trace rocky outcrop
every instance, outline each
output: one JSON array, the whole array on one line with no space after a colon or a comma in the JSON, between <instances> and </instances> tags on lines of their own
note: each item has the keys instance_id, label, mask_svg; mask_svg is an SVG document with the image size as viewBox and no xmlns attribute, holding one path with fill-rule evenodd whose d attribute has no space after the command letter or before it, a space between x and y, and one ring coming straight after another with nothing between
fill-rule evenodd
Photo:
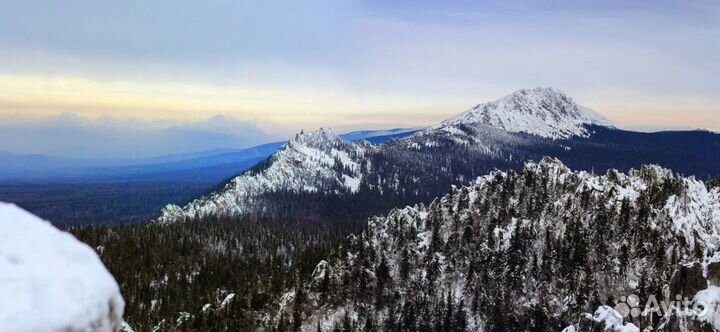
<instances>
[{"instance_id":1,"label":"rocky outcrop","mask_svg":"<svg viewBox=\"0 0 720 332\"><path fill-rule=\"evenodd\" d=\"M539 163L527 163L521 173L498 171L479 178L472 186L453 189L427 206L419 205L391 211L387 216L371 218L362 233L350 237L343 251L319 263L310 280L303 282L304 306L281 300L276 320L279 327L282 317L303 317L301 323L307 331L318 324L338 327L352 323L361 328L376 326L377 322L401 328L388 330L446 330L460 326L473 331L524 331L545 331L547 327L574 324L566 331L636 331L658 327L667 310L642 313L648 305L680 295L691 300L699 293L708 304L720 303L720 297L709 291L701 262L707 262L720 248L720 192L708 189L697 179L680 177L658 166L647 166L625 174L614 171L604 175L573 171L556 159L545 158ZM691 323L699 328L715 322L714 315ZM690 325L686 316L678 316L678 328ZM401 312L417 312L411 321L403 320ZM436 317L457 317L454 322ZM287 291L288 298L298 288Z\"/></svg>"}]
</instances>

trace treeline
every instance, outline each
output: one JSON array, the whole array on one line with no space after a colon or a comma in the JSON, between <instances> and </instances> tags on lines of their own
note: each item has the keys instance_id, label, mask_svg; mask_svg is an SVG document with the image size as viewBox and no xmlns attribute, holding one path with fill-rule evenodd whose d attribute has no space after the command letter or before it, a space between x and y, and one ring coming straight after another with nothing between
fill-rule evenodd
<instances>
[{"instance_id":1,"label":"treeline","mask_svg":"<svg viewBox=\"0 0 720 332\"><path fill-rule=\"evenodd\" d=\"M208 190L214 184L195 182L179 182L143 182L97 183L41 184L0 184L0 201L11 202L59 226L87 225L92 224L113 224L144 223L157 216L160 210L168 203L179 203L184 202Z\"/></svg>"}]
</instances>

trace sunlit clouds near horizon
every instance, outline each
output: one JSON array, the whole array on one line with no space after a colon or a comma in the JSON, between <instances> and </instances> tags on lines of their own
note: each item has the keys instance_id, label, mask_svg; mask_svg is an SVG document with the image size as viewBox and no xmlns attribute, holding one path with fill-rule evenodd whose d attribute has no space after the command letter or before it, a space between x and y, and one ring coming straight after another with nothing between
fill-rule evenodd
<instances>
[{"instance_id":1,"label":"sunlit clouds near horizon","mask_svg":"<svg viewBox=\"0 0 720 332\"><path fill-rule=\"evenodd\" d=\"M327 1L235 1L203 2L181 1L67 2L33 1L8 3L0 14L0 128L21 128L43 130L67 124L68 117L88 130L85 140L111 121L119 136L138 130L151 132L225 121L229 126L200 126L205 133L219 134L196 148L249 146L264 141L287 138L298 130L332 126L340 131L431 125L477 104L493 100L521 88L552 86L564 91L581 104L600 112L623 128L645 130L703 128L720 131L720 4L715 1L596 1L592 2L496 1L477 2L465 1ZM25 144L6 129L0 151L43 153L42 141ZM77 155L70 136L65 145L52 148L59 155ZM119 141L111 154L122 155L135 148ZM245 131L223 144L226 127ZM98 155L99 147L89 147L82 156ZM160 147L139 154L162 153Z\"/></svg>"}]
</instances>

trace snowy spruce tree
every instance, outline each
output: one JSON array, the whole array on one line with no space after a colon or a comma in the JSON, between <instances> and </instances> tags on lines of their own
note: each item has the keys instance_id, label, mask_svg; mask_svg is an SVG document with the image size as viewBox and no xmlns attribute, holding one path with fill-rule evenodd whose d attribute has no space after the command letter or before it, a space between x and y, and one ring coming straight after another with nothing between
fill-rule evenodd
<instances>
[{"instance_id":1,"label":"snowy spruce tree","mask_svg":"<svg viewBox=\"0 0 720 332\"><path fill-rule=\"evenodd\" d=\"M675 175L671 171L655 166L648 166L624 174L611 170L603 175L571 171L558 160L546 158L539 163L529 163L519 172L495 172L479 178L472 186L451 189L447 194L427 206L421 205L394 210L384 217L371 218L363 232L350 237L349 244L319 264L309 279L293 288L286 296L304 294L302 331L544 331L610 329L631 330L714 327L713 316L682 318L676 312L650 313L613 320L614 306L632 293L642 299L678 294L692 298L713 289L709 275L718 274L717 253L720 243L720 190L707 188L704 182ZM268 322L268 327L277 326L278 317L290 315L297 307L281 304L277 316Z\"/></svg>"}]
</instances>

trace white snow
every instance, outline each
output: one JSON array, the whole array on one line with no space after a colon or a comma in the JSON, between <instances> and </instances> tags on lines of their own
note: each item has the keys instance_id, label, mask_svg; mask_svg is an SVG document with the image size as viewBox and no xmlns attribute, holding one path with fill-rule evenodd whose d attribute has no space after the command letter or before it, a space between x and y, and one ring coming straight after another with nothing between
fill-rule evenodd
<instances>
[{"instance_id":1,"label":"white snow","mask_svg":"<svg viewBox=\"0 0 720 332\"><path fill-rule=\"evenodd\" d=\"M312 279L314 283L319 284L326 276L329 272L328 270L329 268L328 262L325 260L321 260L317 265L313 271L312 274Z\"/></svg>"},{"instance_id":2,"label":"white snow","mask_svg":"<svg viewBox=\"0 0 720 332\"><path fill-rule=\"evenodd\" d=\"M352 177L347 175L343 175L344 183L344 184L351 192L355 193L359 191L361 180L359 177Z\"/></svg>"},{"instance_id":3,"label":"white snow","mask_svg":"<svg viewBox=\"0 0 720 332\"><path fill-rule=\"evenodd\" d=\"M235 293L231 293L227 295L221 303L220 306L221 309L223 309L227 307L235 297L236 295Z\"/></svg>"},{"instance_id":4,"label":"white snow","mask_svg":"<svg viewBox=\"0 0 720 332\"><path fill-rule=\"evenodd\" d=\"M322 128L314 132L298 134L268 160L268 166L264 169L253 173L249 172L234 178L222 189L204 197L199 198L182 207L168 204L163 210L158 222L172 222L215 215L234 216L264 207L257 200L262 194L285 190L293 192L344 192L357 193L371 171L367 154L382 148L363 141L348 142L335 135L330 129ZM520 137L509 133L525 133L555 139L589 135L585 125L590 124L613 126L610 122L597 113L576 104L570 97L552 87L520 90L496 101L479 105L453 118L403 139L396 145L411 150L440 147L448 140L460 145L468 146L479 152L512 160L512 155L503 155L503 149L492 143L496 141L511 144Z\"/></svg>"},{"instance_id":5,"label":"white snow","mask_svg":"<svg viewBox=\"0 0 720 332\"><path fill-rule=\"evenodd\" d=\"M577 331L575 327L576 326L571 325L569 326L568 326L561 331L564 332L575 332Z\"/></svg>"},{"instance_id":6,"label":"white snow","mask_svg":"<svg viewBox=\"0 0 720 332\"><path fill-rule=\"evenodd\" d=\"M14 205L0 202L0 287L0 331L24 332L51 331L73 332L78 331L118 331L123 325L122 315L124 308L124 302L120 294L118 285L102 263L93 249L77 240L72 236L55 228L49 223Z\"/></svg>"},{"instance_id":7,"label":"white snow","mask_svg":"<svg viewBox=\"0 0 720 332\"><path fill-rule=\"evenodd\" d=\"M157 325L153 327L152 332L160 332L166 321L164 320L166 319L162 319Z\"/></svg>"},{"instance_id":8,"label":"white snow","mask_svg":"<svg viewBox=\"0 0 720 332\"><path fill-rule=\"evenodd\" d=\"M712 325L715 330L720 330L720 287L714 286L709 286L707 289L700 291L694 296L693 301L695 303L700 303L706 308L706 312L699 314L697 318L698 320Z\"/></svg>"},{"instance_id":9,"label":"white snow","mask_svg":"<svg viewBox=\"0 0 720 332\"><path fill-rule=\"evenodd\" d=\"M180 326L185 322L191 318L192 316L190 313L186 312L180 312L178 317L176 320L176 326Z\"/></svg>"},{"instance_id":10,"label":"white snow","mask_svg":"<svg viewBox=\"0 0 720 332\"><path fill-rule=\"evenodd\" d=\"M615 127L614 123L605 117L601 114L591 109L581 105L577 105L578 110L582 116L590 121L590 123L608 127Z\"/></svg>"},{"instance_id":11,"label":"white snow","mask_svg":"<svg viewBox=\"0 0 720 332\"><path fill-rule=\"evenodd\" d=\"M123 332L135 332L135 331L127 322L123 321L121 324L121 326L120 331Z\"/></svg>"},{"instance_id":12,"label":"white snow","mask_svg":"<svg viewBox=\"0 0 720 332\"><path fill-rule=\"evenodd\" d=\"M265 193L286 190L297 192L316 192L323 188L344 188L354 193L359 190L362 178L362 168L360 162L368 150L375 148L367 142L347 142L338 137L329 129L323 128L311 133L300 132L273 156L271 164L265 169L255 174L247 173L234 178L223 189L212 194L195 200L183 207L168 205L163 210L158 222L171 222L217 214L230 215L237 215L258 206L252 202L254 198Z\"/></svg>"},{"instance_id":13,"label":"white snow","mask_svg":"<svg viewBox=\"0 0 720 332\"><path fill-rule=\"evenodd\" d=\"M630 209L636 209L639 195L656 185L663 183L677 184L680 188L663 204L652 206L652 212L658 218L652 218L653 223L665 222L661 236L692 245L693 241L701 241L709 254L720 249L720 189L709 189L700 180L674 175L670 170L654 165L643 166L640 170L631 170L626 174L611 170L603 175L582 171L573 171L556 158L545 158L539 162L527 162L522 171L538 176L542 175L546 191L551 194L547 202L556 212L549 209L537 219L513 218L493 229L497 246L507 247L517 225L525 229L531 229L538 234L550 234L556 238L562 238L568 224L561 217L569 212L577 211L576 207L565 207L568 202L579 203L567 199L583 192L603 196L607 208L619 212L624 198L629 198ZM472 186L452 189L452 194L437 199L427 208L422 205L393 210L384 217L371 217L362 236L351 236L347 239L354 244L363 243L386 256L390 263L391 275L398 276L399 255L405 253L411 257L421 258L430 257L438 263L437 285L443 289L439 294L447 294L447 290L453 290L456 296L461 296L466 278L460 270L447 263L464 256L457 254L427 253L435 230L444 244L451 235L459 235L454 220L466 220L473 212L480 212L477 200L489 196L490 190L498 190L496 184L512 176L510 172L495 171L476 180ZM606 331L625 332L639 331L637 326L624 321L621 315L609 306L602 306L592 315L588 314L586 318L594 321ZM711 314L704 319L720 329L720 287L712 287L697 294L696 299L702 299L711 305ZM340 279L344 271L351 271L356 265L359 252L346 251L345 259L332 261L331 278ZM569 312L569 298L560 293L544 299L558 312ZM628 287L636 290L642 266L632 261L627 267ZM419 269L408 277L410 281L416 282L427 277L427 269ZM321 271L327 271L328 261L322 261L313 274L316 283ZM289 292L281 301L281 311L291 303ZM458 209L459 201L467 194L466 211ZM540 240L533 244L537 253L541 253L544 242ZM513 206L517 205L517 200L511 196L508 205ZM593 218L586 218L575 221L589 223L594 222ZM441 221L437 229L427 220ZM621 243L613 239L610 244L619 249ZM563 331L574 332L576 327L569 326ZM409 287L399 286L400 291L408 291ZM398 236L408 236L402 242Z\"/></svg>"},{"instance_id":14,"label":"white snow","mask_svg":"<svg viewBox=\"0 0 720 332\"><path fill-rule=\"evenodd\" d=\"M429 129L434 130L440 129L451 133L453 128L445 129L444 128L461 124L474 124L479 123L499 128L511 132L521 132L556 139L564 139L573 136L587 136L584 124L593 124L612 127L612 123L601 115L585 107L579 106L569 97L562 92L552 88L536 88L534 89L522 89L498 100L478 105L466 111L454 118L447 120Z\"/></svg>"},{"instance_id":15,"label":"white snow","mask_svg":"<svg viewBox=\"0 0 720 332\"><path fill-rule=\"evenodd\" d=\"M622 315L612 308L612 307L605 305L599 307L591 318L595 322L603 325L604 331L621 332L640 332L639 328L635 325L631 323L623 323Z\"/></svg>"}]
</instances>

